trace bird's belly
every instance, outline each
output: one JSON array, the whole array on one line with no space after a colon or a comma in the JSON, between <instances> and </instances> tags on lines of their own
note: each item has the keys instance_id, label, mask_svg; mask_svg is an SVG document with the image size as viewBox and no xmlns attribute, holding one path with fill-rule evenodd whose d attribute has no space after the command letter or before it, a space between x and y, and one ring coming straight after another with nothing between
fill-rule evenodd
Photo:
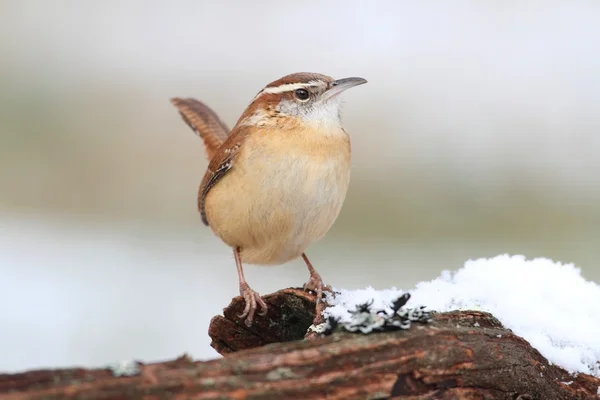
<instances>
[{"instance_id":1,"label":"bird's belly","mask_svg":"<svg viewBox=\"0 0 600 400\"><path fill-rule=\"evenodd\" d=\"M228 245L241 248L242 261L251 264L271 265L284 263L300 256L313 241L321 239L331 227L339 214L348 189L349 177L349 159L335 156L316 161L314 158L289 155L278 160L258 158L232 171L210 191L206 199L206 209L209 223L215 233Z\"/></svg>"}]
</instances>

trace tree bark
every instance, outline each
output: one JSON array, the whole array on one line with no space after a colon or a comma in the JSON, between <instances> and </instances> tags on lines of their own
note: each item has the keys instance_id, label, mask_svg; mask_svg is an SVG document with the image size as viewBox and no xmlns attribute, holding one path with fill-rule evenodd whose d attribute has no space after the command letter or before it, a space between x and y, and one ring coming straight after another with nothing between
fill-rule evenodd
<instances>
[{"instance_id":1,"label":"tree bark","mask_svg":"<svg viewBox=\"0 0 600 400\"><path fill-rule=\"evenodd\" d=\"M599 379L583 374L574 377L555 365L551 365L526 341L505 328L490 314L472 311L435 314L430 324L415 324L408 330L366 334L337 333L321 338L312 335L310 340L301 340L315 315L314 297L297 289L287 289L264 297L271 307L266 317L257 317L253 328L247 328L237 319L242 307L241 298L235 298L224 311L224 316L213 318L209 331L215 348L227 356L213 361L195 362L185 355L171 362L139 364L139 374L117 377L111 369L72 369L31 371L23 373L0 375L0 399L165 399L169 398L222 399L507 399L515 400L598 399Z\"/></svg>"}]
</instances>

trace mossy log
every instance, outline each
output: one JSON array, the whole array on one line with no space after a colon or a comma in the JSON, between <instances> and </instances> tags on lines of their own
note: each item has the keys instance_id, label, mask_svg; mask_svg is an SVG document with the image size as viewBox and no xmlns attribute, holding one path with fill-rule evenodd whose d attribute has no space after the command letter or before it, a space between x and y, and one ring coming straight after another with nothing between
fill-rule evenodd
<instances>
[{"instance_id":1,"label":"mossy log","mask_svg":"<svg viewBox=\"0 0 600 400\"><path fill-rule=\"evenodd\" d=\"M257 318L252 328L245 327L237 316L243 308L242 300L237 296L224 311L224 315L213 318L209 329L213 347L225 357L209 361L194 361L185 355L173 361L137 365L137 372L129 376L116 376L112 369L57 369L0 375L0 399L106 399L304 399L509 399L513 400L598 399L599 379L581 373L575 377L548 361L524 339L514 334L488 313L467 311L434 314L432 323L416 324L407 330L366 334L336 332L323 338L313 334L305 339L305 333L315 318L315 300L313 296L298 289L286 289L264 297L271 308L266 316Z\"/></svg>"}]
</instances>

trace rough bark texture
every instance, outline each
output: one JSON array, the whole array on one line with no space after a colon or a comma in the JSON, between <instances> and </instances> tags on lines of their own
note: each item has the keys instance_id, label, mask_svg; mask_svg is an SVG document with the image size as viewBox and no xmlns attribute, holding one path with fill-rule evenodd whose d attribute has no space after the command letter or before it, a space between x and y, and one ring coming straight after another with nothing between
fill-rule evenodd
<instances>
[{"instance_id":1,"label":"rough bark texture","mask_svg":"<svg viewBox=\"0 0 600 400\"><path fill-rule=\"evenodd\" d=\"M234 298L228 307L224 309L223 315L213 317L209 327L209 335L212 340L211 346L222 355L238 351L257 347L272 343L293 341L305 338L312 339L317 338L316 334L307 334L307 328L313 323L322 323L322 318L315 318L322 313L316 313L315 302L315 296L301 289L289 288L262 297L269 307L266 317L256 317L252 326L248 328L239 317L245 306L243 299L239 296ZM322 302L319 306L320 312L325 306Z\"/></svg>"},{"instance_id":2,"label":"rough bark texture","mask_svg":"<svg viewBox=\"0 0 600 400\"><path fill-rule=\"evenodd\" d=\"M341 333L313 340L300 340L314 317L314 297L295 289L287 289L265 297L271 307L267 317L257 317L255 326L249 330L239 323L236 315L241 311L241 299L235 298L222 317L215 317L211 323L210 333L216 350L228 355L221 359L204 362L194 362L185 356L170 362L140 365L140 374L116 378L110 369L71 369L36 371L0 376L0 399L164 399L168 398L223 399L507 399L515 400L598 399L597 392L600 380L584 374L574 377L558 367L551 365L523 339L506 329L490 314L478 312L457 312L436 314L432 323L425 325L414 324L410 330L365 335Z\"/></svg>"}]
</instances>

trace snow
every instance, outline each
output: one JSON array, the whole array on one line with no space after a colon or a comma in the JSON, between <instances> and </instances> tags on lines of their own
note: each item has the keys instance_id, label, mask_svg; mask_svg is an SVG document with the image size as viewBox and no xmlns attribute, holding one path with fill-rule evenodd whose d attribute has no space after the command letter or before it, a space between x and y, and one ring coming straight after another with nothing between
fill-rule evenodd
<instances>
[{"instance_id":1,"label":"snow","mask_svg":"<svg viewBox=\"0 0 600 400\"><path fill-rule=\"evenodd\" d=\"M524 256L501 255L490 259L469 260L457 272L445 271L434 280L417 284L415 288L409 291L412 296L406 307L427 306L427 310L444 311L473 309L490 312L501 321L504 326L525 339L552 363L558 365L572 373L585 373L600 377L600 285L585 279L578 268L571 264L564 264L543 258L527 260ZM324 311L324 315L336 317L346 322L351 316L348 310L354 310L357 304L373 301L372 308L389 309L391 302L404 292L395 288L380 290L368 287L356 290L334 289L339 293L335 298L327 297L331 305Z\"/></svg>"},{"instance_id":2,"label":"snow","mask_svg":"<svg viewBox=\"0 0 600 400\"><path fill-rule=\"evenodd\" d=\"M370 308L374 310L383 310L391 312L391 303L404 293L395 288L380 290L376 290L370 286L366 288L349 291L342 289L333 289L338 293L334 299L328 291L326 294L326 300L331 306L326 308L323 314L326 318L330 316L338 318L340 323L348 323L352 321L353 315L351 312L355 310L358 305L372 302ZM409 300L409 308L413 302Z\"/></svg>"},{"instance_id":3,"label":"snow","mask_svg":"<svg viewBox=\"0 0 600 400\"><path fill-rule=\"evenodd\" d=\"M316 326L310 325L309 330L327 335L332 333L340 327L350 332L359 332L366 334L376 331L386 331L402 329L406 330L411 328L412 323L428 323L433 321L429 312L424 311L425 306L416 308L404 307L410 298L410 294L405 294L397 297L387 304L380 303L378 307L374 307L373 299L365 302L352 309L346 309L341 305L338 304L336 309L329 310L328 317L333 315L333 320L327 317L326 321ZM336 317L332 314L344 312L344 318Z\"/></svg>"},{"instance_id":4,"label":"snow","mask_svg":"<svg viewBox=\"0 0 600 400\"><path fill-rule=\"evenodd\" d=\"M109 368L112 372L114 376L118 377L123 376L133 376L139 374L140 370L138 362L134 360L126 360L111 364L110 363Z\"/></svg>"}]
</instances>

